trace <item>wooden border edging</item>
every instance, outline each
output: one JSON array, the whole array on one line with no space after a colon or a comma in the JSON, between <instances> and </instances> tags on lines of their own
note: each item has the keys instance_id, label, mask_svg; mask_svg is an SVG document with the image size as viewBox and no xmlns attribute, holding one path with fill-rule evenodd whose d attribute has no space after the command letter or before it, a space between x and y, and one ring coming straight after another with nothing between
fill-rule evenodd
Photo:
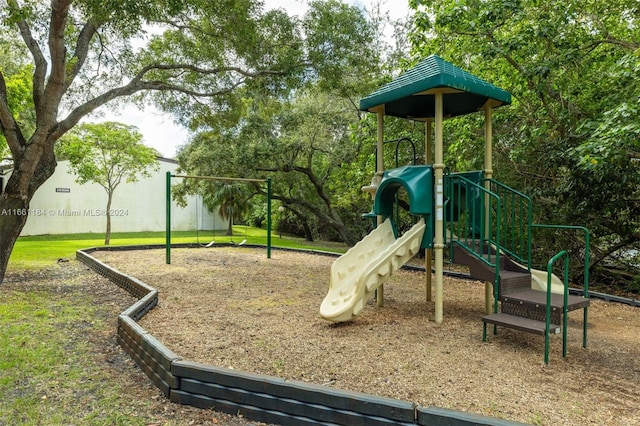
<instances>
[{"instance_id":1,"label":"wooden border edging","mask_svg":"<svg viewBox=\"0 0 640 426\"><path fill-rule=\"evenodd\" d=\"M158 304L158 291L134 277L124 274L93 257L90 253L101 250L109 251L160 248L164 245L145 245L141 246L116 246L87 248L76 252L76 258L99 274L104 276L139 300L118 316L117 341L141 369L170 400L177 403L220 411L236 415L241 414L248 419L284 425L323 425L372 426L396 425L493 426L515 426L524 424L494 418L434 407L425 408L410 402L333 388L299 381L287 380L273 376L238 371L184 360L173 352L136 322ZM194 247L191 243L184 247Z\"/></svg>"}]
</instances>

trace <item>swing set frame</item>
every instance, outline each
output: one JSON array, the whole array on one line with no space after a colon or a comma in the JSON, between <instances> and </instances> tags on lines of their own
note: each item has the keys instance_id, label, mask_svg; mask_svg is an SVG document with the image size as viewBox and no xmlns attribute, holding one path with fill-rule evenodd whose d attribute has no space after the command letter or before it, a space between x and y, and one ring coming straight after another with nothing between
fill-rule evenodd
<instances>
[{"instance_id":1,"label":"swing set frame","mask_svg":"<svg viewBox=\"0 0 640 426\"><path fill-rule=\"evenodd\" d=\"M271 215L272 185L271 178L261 179L240 178L208 176L186 175L175 175L168 171L166 174L166 235L165 239L166 249L166 264L171 264L171 178L193 179L204 180L227 181L238 181L249 182L266 183L267 187L267 258L271 259L271 232L272 224Z\"/></svg>"}]
</instances>

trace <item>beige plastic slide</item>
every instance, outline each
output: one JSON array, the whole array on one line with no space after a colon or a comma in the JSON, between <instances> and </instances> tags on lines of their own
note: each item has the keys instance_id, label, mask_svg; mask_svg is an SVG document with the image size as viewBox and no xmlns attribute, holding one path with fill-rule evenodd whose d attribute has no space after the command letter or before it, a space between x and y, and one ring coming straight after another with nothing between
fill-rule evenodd
<instances>
[{"instance_id":1,"label":"beige plastic slide","mask_svg":"<svg viewBox=\"0 0 640 426\"><path fill-rule=\"evenodd\" d=\"M361 313L367 300L375 290L398 269L413 257L419 251L425 229L425 223L423 218L407 232L399 238L395 239L390 220L387 219L363 239L334 262L331 268L331 279L328 293L320 307L320 313L323 318L335 322L344 322Z\"/></svg>"},{"instance_id":2,"label":"beige plastic slide","mask_svg":"<svg viewBox=\"0 0 640 426\"><path fill-rule=\"evenodd\" d=\"M530 269L532 282L531 289L546 292L547 290L547 279L548 275L547 271L540 270L534 269ZM564 284L561 278L556 275L552 273L551 276L551 293L564 294Z\"/></svg>"},{"instance_id":3,"label":"beige plastic slide","mask_svg":"<svg viewBox=\"0 0 640 426\"><path fill-rule=\"evenodd\" d=\"M547 271L534 269L530 269L531 275L531 289L534 290L545 292L547 291L547 279L548 275ZM552 273L551 276L551 293L562 294L564 293L564 285L563 280L556 275ZM527 270L526 266L512 260L516 264L522 268Z\"/></svg>"},{"instance_id":4,"label":"beige plastic slide","mask_svg":"<svg viewBox=\"0 0 640 426\"><path fill-rule=\"evenodd\" d=\"M548 275L547 271L534 269L530 269L531 275L531 289L534 290L545 292L547 291L547 279ZM551 293L562 294L564 293L564 285L563 280L556 275L552 273L551 276ZM527 269L527 267L511 259L514 263L524 269Z\"/></svg>"}]
</instances>

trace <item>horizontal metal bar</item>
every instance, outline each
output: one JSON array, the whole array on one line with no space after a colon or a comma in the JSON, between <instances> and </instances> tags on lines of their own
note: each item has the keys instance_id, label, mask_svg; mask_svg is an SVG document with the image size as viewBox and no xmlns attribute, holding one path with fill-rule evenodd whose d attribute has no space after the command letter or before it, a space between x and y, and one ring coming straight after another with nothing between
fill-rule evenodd
<instances>
[{"instance_id":1,"label":"horizontal metal bar","mask_svg":"<svg viewBox=\"0 0 640 426\"><path fill-rule=\"evenodd\" d=\"M178 178L185 178L194 179L209 180L232 181L239 181L254 182L263 183L267 181L267 179L261 179L241 178L223 177L209 176L187 175L171 175L171 177Z\"/></svg>"}]
</instances>

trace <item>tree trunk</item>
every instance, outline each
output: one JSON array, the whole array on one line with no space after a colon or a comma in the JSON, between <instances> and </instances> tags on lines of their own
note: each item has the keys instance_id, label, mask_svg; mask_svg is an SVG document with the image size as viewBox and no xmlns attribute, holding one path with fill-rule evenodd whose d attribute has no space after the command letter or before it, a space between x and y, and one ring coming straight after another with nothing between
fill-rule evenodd
<instances>
[{"instance_id":1,"label":"tree trunk","mask_svg":"<svg viewBox=\"0 0 640 426\"><path fill-rule=\"evenodd\" d=\"M227 236L233 236L233 217L231 216L230 215L228 223L228 227L226 233Z\"/></svg>"},{"instance_id":2,"label":"tree trunk","mask_svg":"<svg viewBox=\"0 0 640 426\"><path fill-rule=\"evenodd\" d=\"M21 156L14 164L14 169L0 198L0 284L4 278L12 250L28 218L30 202L35 192L54 172L57 165L53 151L53 142L41 140L34 141L25 148Z\"/></svg>"},{"instance_id":3,"label":"tree trunk","mask_svg":"<svg viewBox=\"0 0 640 426\"><path fill-rule=\"evenodd\" d=\"M111 229L111 220L110 209L112 202L112 195L113 195L112 191L107 191L108 197L107 205L105 215L106 213L106 225L105 238L104 245L109 245L110 243Z\"/></svg>"},{"instance_id":4,"label":"tree trunk","mask_svg":"<svg viewBox=\"0 0 640 426\"><path fill-rule=\"evenodd\" d=\"M353 233L341 222L338 223L334 221L332 227L338 232L342 239L347 245L351 246L355 245L358 241L358 239L354 237Z\"/></svg>"},{"instance_id":5,"label":"tree trunk","mask_svg":"<svg viewBox=\"0 0 640 426\"><path fill-rule=\"evenodd\" d=\"M305 240L310 242L314 242L313 234L308 222L306 216L295 208L291 206L289 208L292 213L297 217L298 221L302 224L303 230L305 234Z\"/></svg>"},{"instance_id":6,"label":"tree trunk","mask_svg":"<svg viewBox=\"0 0 640 426\"><path fill-rule=\"evenodd\" d=\"M312 231L310 226L309 225L307 220L306 219L302 221L302 224L305 235L305 240L311 242L315 241L314 240Z\"/></svg>"},{"instance_id":7,"label":"tree trunk","mask_svg":"<svg viewBox=\"0 0 640 426\"><path fill-rule=\"evenodd\" d=\"M9 259L15 243L27 221L29 207L29 201L14 197L9 197L5 191L0 199L0 276L2 281L7 268Z\"/></svg>"}]
</instances>

